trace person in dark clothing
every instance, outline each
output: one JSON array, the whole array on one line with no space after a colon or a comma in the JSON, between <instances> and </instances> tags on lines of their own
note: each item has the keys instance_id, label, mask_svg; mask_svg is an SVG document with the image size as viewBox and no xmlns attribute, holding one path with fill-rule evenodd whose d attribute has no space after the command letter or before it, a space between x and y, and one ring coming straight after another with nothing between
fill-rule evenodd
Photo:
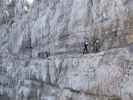
<instances>
[{"instance_id":1,"label":"person in dark clothing","mask_svg":"<svg viewBox=\"0 0 133 100\"><path fill-rule=\"evenodd\" d=\"M46 51L45 53L47 58L50 56L50 53Z\"/></svg>"},{"instance_id":2,"label":"person in dark clothing","mask_svg":"<svg viewBox=\"0 0 133 100\"><path fill-rule=\"evenodd\" d=\"M44 52L39 52L38 55L39 58L48 58L50 55L50 53L46 51Z\"/></svg>"},{"instance_id":3,"label":"person in dark clothing","mask_svg":"<svg viewBox=\"0 0 133 100\"><path fill-rule=\"evenodd\" d=\"M84 47L83 50L83 54L90 52L88 50L88 45L89 45L88 41L85 41L83 47Z\"/></svg>"}]
</instances>

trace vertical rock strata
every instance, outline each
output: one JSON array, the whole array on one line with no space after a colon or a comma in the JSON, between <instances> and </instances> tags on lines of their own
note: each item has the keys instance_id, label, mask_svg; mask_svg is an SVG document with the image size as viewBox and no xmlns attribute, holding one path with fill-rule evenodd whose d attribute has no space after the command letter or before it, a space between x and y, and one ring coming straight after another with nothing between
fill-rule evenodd
<instances>
[{"instance_id":1,"label":"vertical rock strata","mask_svg":"<svg viewBox=\"0 0 133 100\"><path fill-rule=\"evenodd\" d=\"M133 6L132 8L133 2L132 0L35 0L30 4L25 0L0 0L0 100L133 100L133 31L132 33L133 27ZM87 53L83 54L84 50L84 44L87 40Z\"/></svg>"}]
</instances>

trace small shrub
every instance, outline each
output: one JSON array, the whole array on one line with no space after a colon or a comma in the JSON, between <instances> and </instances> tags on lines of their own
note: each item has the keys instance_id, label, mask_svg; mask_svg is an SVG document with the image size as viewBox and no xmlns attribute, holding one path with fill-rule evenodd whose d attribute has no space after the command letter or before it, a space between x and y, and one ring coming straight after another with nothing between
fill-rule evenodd
<instances>
[{"instance_id":1,"label":"small shrub","mask_svg":"<svg viewBox=\"0 0 133 100\"><path fill-rule=\"evenodd\" d=\"M115 96L110 98L108 99L110 100L123 100L119 97Z\"/></svg>"}]
</instances>

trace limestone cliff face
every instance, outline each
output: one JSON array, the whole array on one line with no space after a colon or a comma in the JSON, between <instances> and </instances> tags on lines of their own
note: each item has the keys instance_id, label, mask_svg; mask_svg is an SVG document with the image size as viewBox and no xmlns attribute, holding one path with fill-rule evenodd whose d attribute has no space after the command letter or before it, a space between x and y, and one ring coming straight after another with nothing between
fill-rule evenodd
<instances>
[{"instance_id":1,"label":"limestone cliff face","mask_svg":"<svg viewBox=\"0 0 133 100\"><path fill-rule=\"evenodd\" d=\"M113 1L101 0L65 0L48 0L42 0L38 1L34 1L33 7L28 16L22 17L21 20L16 22L14 26L13 33L10 37L10 44L9 48L10 48L12 52L17 53L23 50L20 48L24 45L23 42L27 40L29 36L31 39L31 44L33 47L33 56L37 56L35 54L42 51L50 51L52 55L53 54L57 54L64 53L62 54L78 53L78 54L82 52L83 44L84 40L88 39L89 43L89 52L96 52L93 50L97 47L93 46L96 39L99 43L98 42L99 47L97 51L107 50L107 49L115 47L119 47L123 46L128 43L127 42L126 38L127 34L128 22L129 15L128 10L128 2L130 5L130 1L126 1L118 0L120 1L111 0ZM17 36L17 38L13 39L13 38ZM18 42L13 42L16 41Z\"/></svg>"},{"instance_id":2,"label":"limestone cliff face","mask_svg":"<svg viewBox=\"0 0 133 100\"><path fill-rule=\"evenodd\" d=\"M15 0L8 2L4 2L7 0L1 0L0 3L0 50L0 99L5 100L132 100L133 98L133 75L133 48L132 41L133 43L132 28L133 23L132 19L133 13L132 15L133 10L132 6L133 2L132 0L34 0L32 5L28 4L26 0ZM86 40L88 44L87 49L88 53L83 54L84 50L84 44Z\"/></svg>"}]
</instances>

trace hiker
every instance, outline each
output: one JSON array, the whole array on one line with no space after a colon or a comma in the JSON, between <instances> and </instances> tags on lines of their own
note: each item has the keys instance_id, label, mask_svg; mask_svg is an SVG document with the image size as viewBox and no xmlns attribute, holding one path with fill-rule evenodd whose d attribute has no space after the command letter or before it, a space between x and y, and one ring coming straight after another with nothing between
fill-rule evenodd
<instances>
[{"instance_id":1,"label":"hiker","mask_svg":"<svg viewBox=\"0 0 133 100\"><path fill-rule=\"evenodd\" d=\"M43 52L39 52L38 55L39 58L48 58L50 55L51 54L47 51Z\"/></svg>"},{"instance_id":2,"label":"hiker","mask_svg":"<svg viewBox=\"0 0 133 100\"><path fill-rule=\"evenodd\" d=\"M46 51L45 53L47 58L50 56L50 53Z\"/></svg>"},{"instance_id":3,"label":"hiker","mask_svg":"<svg viewBox=\"0 0 133 100\"><path fill-rule=\"evenodd\" d=\"M92 52L96 53L100 51L100 47L101 45L99 40L97 39L93 41L93 48Z\"/></svg>"},{"instance_id":4,"label":"hiker","mask_svg":"<svg viewBox=\"0 0 133 100\"><path fill-rule=\"evenodd\" d=\"M88 50L88 46L89 44L87 40L86 40L83 45L83 54L90 52Z\"/></svg>"}]
</instances>

